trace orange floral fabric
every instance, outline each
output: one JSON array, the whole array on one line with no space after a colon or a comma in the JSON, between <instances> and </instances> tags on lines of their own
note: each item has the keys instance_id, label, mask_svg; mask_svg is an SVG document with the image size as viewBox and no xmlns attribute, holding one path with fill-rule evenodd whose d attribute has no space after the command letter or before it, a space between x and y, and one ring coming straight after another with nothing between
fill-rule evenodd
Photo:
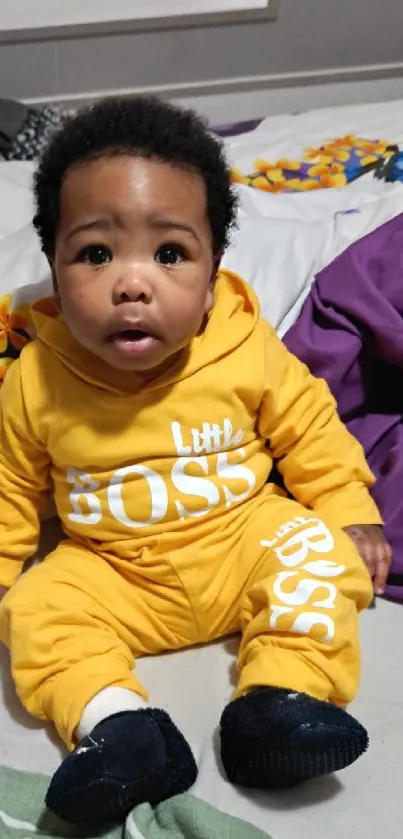
<instances>
[{"instance_id":1,"label":"orange floral fabric","mask_svg":"<svg viewBox=\"0 0 403 839\"><path fill-rule=\"evenodd\" d=\"M0 386L10 366L19 356L24 346L35 337L35 329L32 314L35 310L52 317L58 316L52 297L47 297L30 304L19 304L15 302L14 296L11 292L0 297Z\"/></svg>"},{"instance_id":2,"label":"orange floral fabric","mask_svg":"<svg viewBox=\"0 0 403 839\"><path fill-rule=\"evenodd\" d=\"M253 171L246 175L236 168L232 169L232 178L233 182L253 187L271 193L309 191L326 188L339 188L372 170L376 176L396 154L397 146L386 140L373 140L362 139L353 134L348 134L343 137L326 141L319 147L306 149L301 160L290 160L282 158L273 163L262 158L253 162Z\"/></svg>"}]
</instances>

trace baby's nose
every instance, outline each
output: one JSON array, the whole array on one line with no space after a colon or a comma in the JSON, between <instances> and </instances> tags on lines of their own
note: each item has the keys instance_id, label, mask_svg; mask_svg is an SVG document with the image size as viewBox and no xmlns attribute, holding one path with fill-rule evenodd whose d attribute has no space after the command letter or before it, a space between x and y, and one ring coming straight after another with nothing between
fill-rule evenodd
<instances>
[{"instance_id":1,"label":"baby's nose","mask_svg":"<svg viewBox=\"0 0 403 839\"><path fill-rule=\"evenodd\" d=\"M149 302L152 297L152 289L151 284L145 275L138 272L134 272L129 276L127 275L119 279L115 285L113 297L115 305L128 302Z\"/></svg>"}]
</instances>

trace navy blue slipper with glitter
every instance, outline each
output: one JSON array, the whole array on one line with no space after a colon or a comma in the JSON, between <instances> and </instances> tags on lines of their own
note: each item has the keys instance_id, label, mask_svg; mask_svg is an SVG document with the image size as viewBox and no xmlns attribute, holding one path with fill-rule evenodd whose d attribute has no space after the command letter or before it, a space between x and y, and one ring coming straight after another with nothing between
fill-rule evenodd
<instances>
[{"instance_id":1,"label":"navy blue slipper with glitter","mask_svg":"<svg viewBox=\"0 0 403 839\"><path fill-rule=\"evenodd\" d=\"M264 789L274 789L285 788L316 777L343 769L359 758L368 747L368 736L366 731L354 718L341 708L306 695L288 690L267 687L253 690L244 696L232 702L225 708L221 720L221 750L222 760L227 776L232 783L243 786Z\"/></svg>"},{"instance_id":2,"label":"navy blue slipper with glitter","mask_svg":"<svg viewBox=\"0 0 403 839\"><path fill-rule=\"evenodd\" d=\"M74 751L67 756L52 778L46 797L46 806L63 820L72 824L97 826L122 822L130 810L139 804L145 802L156 804L189 789L196 780L197 768L190 748L185 739L165 712L157 709L144 709L111 715L97 725L90 734L81 740Z\"/></svg>"}]
</instances>

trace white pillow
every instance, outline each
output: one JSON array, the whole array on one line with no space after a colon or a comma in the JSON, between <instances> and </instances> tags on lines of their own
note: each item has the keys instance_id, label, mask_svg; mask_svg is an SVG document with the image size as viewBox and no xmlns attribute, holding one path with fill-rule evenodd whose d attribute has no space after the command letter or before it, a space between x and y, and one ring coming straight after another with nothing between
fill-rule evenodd
<instances>
[{"instance_id":1,"label":"white pillow","mask_svg":"<svg viewBox=\"0 0 403 839\"><path fill-rule=\"evenodd\" d=\"M333 232L334 224L332 219L326 219L322 222L306 223L296 220L288 220L273 218L251 218L241 217L237 234L224 256L222 266L236 272L251 285L260 300L262 316L282 335L295 320L310 289L316 273L322 267L324 254L329 248Z\"/></svg>"},{"instance_id":2,"label":"white pillow","mask_svg":"<svg viewBox=\"0 0 403 839\"><path fill-rule=\"evenodd\" d=\"M35 165L31 162L7 162L1 161L0 166L0 238L19 229L30 222L33 214L33 200L31 188L32 176Z\"/></svg>"},{"instance_id":3,"label":"white pillow","mask_svg":"<svg viewBox=\"0 0 403 839\"><path fill-rule=\"evenodd\" d=\"M49 293L51 289L50 269L47 261L40 247L38 238L32 224L27 224L25 227L0 239L0 295L11 293L25 286L35 286L44 282L48 284Z\"/></svg>"}]
</instances>

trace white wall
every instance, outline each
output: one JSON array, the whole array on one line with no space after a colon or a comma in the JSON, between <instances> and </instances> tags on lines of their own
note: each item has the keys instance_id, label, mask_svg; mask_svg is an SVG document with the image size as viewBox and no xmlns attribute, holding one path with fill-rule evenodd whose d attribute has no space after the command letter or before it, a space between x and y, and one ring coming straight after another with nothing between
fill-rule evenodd
<instances>
[{"instance_id":1,"label":"white wall","mask_svg":"<svg viewBox=\"0 0 403 839\"><path fill-rule=\"evenodd\" d=\"M46 100L80 102L110 91L151 91L200 106L214 121L246 118L268 113L300 110L317 106L403 97L403 0L281 0L278 21L268 21L261 12L251 13L259 16L249 22L211 23L194 27L184 25L174 30L167 28L147 28L141 31L123 31L119 33L33 39L26 43L0 43L0 95L37 102ZM34 5L37 0L26 0Z\"/></svg>"},{"instance_id":2,"label":"white wall","mask_svg":"<svg viewBox=\"0 0 403 839\"><path fill-rule=\"evenodd\" d=\"M59 2L52 0L1 0L0 9L0 31L17 31L50 27L60 27L70 25L90 24L102 22L140 20L184 15L189 16L194 15L263 9L269 5L269 0L84 0L71 0Z\"/></svg>"}]
</instances>

